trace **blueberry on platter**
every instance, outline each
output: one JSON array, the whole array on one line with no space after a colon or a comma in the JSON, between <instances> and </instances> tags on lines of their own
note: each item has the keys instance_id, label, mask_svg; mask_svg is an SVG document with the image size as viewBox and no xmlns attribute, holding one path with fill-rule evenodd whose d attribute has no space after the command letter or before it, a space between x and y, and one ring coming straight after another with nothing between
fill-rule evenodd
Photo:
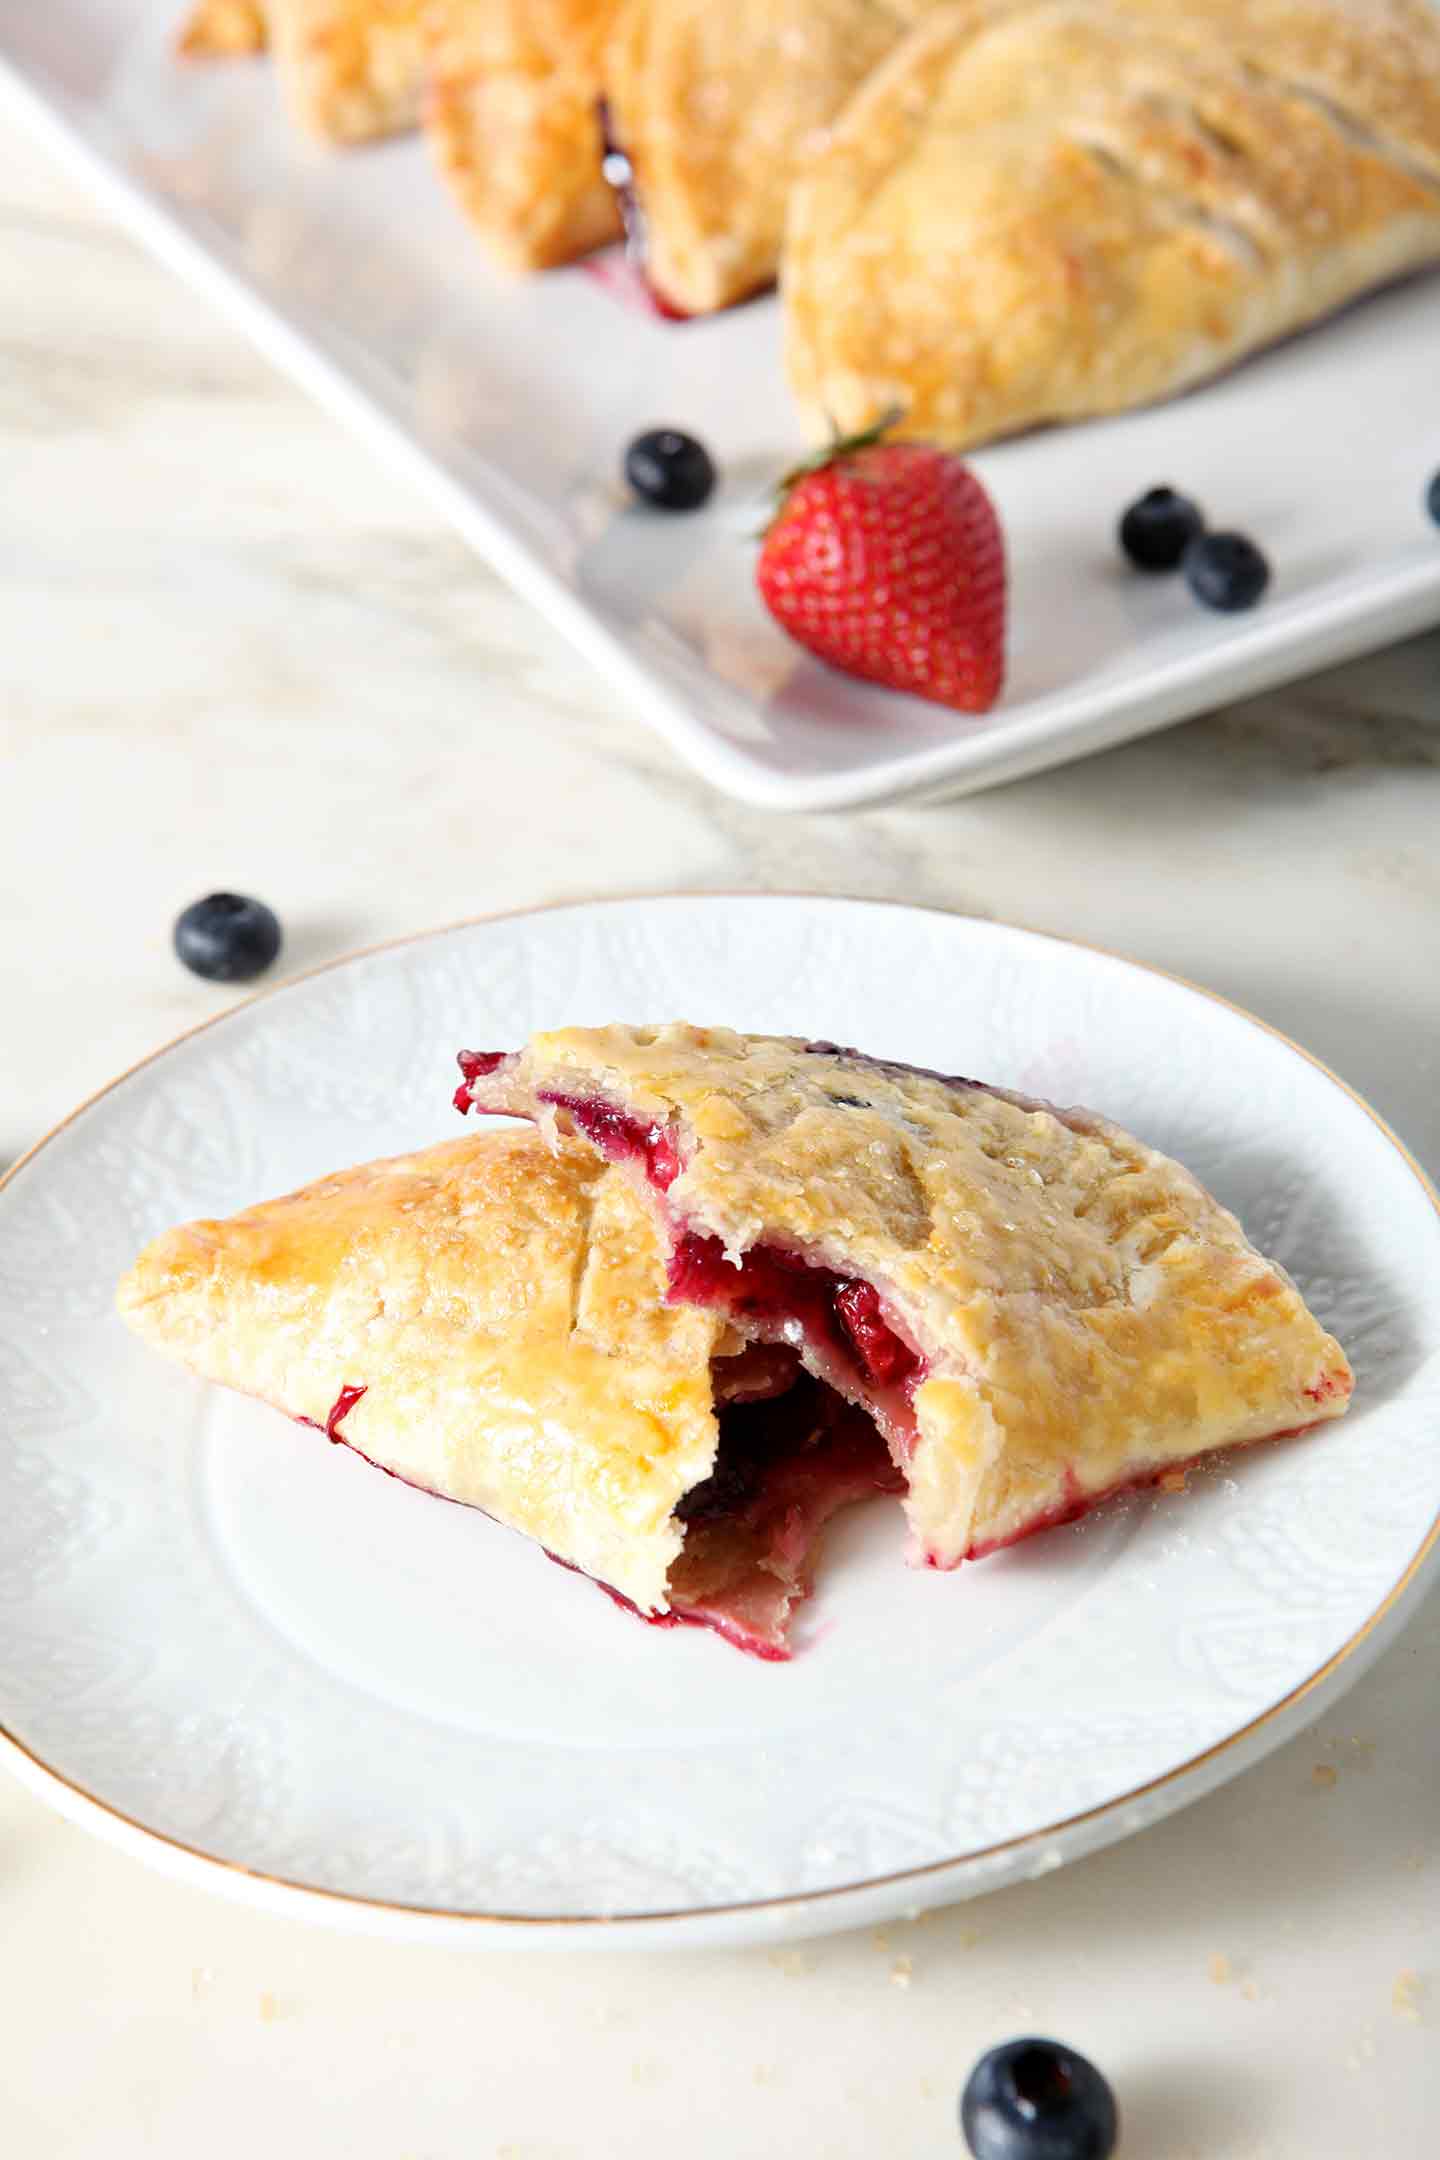
<instances>
[{"instance_id":1,"label":"blueberry on platter","mask_svg":"<svg viewBox=\"0 0 1440 2160\"><path fill-rule=\"evenodd\" d=\"M1206 606L1222 612L1240 612L1256 605L1271 579L1268 562L1259 548L1244 534L1228 531L1203 533L1190 543L1183 556L1183 574L1193 595Z\"/></svg>"},{"instance_id":2,"label":"blueberry on platter","mask_svg":"<svg viewBox=\"0 0 1440 2160\"><path fill-rule=\"evenodd\" d=\"M1178 567L1189 544L1204 531L1204 517L1197 504L1168 485L1152 487L1126 510L1120 522L1118 538L1123 552L1135 567L1148 572L1168 572Z\"/></svg>"},{"instance_id":3,"label":"blueberry on platter","mask_svg":"<svg viewBox=\"0 0 1440 2160\"><path fill-rule=\"evenodd\" d=\"M713 462L702 442L676 429L658 428L639 434L627 447L624 459L625 478L633 492L644 502L659 509L683 511L699 508L712 493L716 476Z\"/></svg>"}]
</instances>

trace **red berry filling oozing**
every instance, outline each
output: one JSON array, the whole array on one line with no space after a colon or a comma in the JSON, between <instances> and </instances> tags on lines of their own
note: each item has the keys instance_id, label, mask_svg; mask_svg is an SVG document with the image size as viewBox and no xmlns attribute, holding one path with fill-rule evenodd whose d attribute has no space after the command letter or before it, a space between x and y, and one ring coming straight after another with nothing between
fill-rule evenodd
<instances>
[{"instance_id":1,"label":"red berry filling oozing","mask_svg":"<svg viewBox=\"0 0 1440 2160\"><path fill-rule=\"evenodd\" d=\"M791 1608L808 1593L814 1551L825 1523L842 1508L880 1493L897 1493L904 1485L871 1419L811 1376L793 1367L793 1385L763 1399L733 1400L719 1407L719 1444L711 1475L684 1495L674 1513L686 1532L684 1549L670 1570L668 1586L672 1617L716 1629L736 1646L767 1660L787 1657L786 1628ZM723 1393L725 1359L714 1367L717 1397Z\"/></svg>"},{"instance_id":2,"label":"red berry filling oozing","mask_svg":"<svg viewBox=\"0 0 1440 2160\"><path fill-rule=\"evenodd\" d=\"M721 1433L712 1474L685 1495L674 1512L686 1530L685 1547L668 1572L669 1611L647 1614L603 1580L597 1584L615 1603L655 1627L694 1626L712 1630L746 1654L771 1663L789 1660L787 1629L791 1609L808 1595L814 1553L825 1524L842 1508L880 1493L898 1493L904 1485L871 1421L795 1365L773 1365L771 1376L777 1382L788 1373L790 1384L760 1400L730 1397L726 1367L752 1364L753 1346L735 1359L719 1359L713 1369ZM576 1573L584 1572L551 1551L549 1558Z\"/></svg>"},{"instance_id":3,"label":"red berry filling oozing","mask_svg":"<svg viewBox=\"0 0 1440 2160\"><path fill-rule=\"evenodd\" d=\"M862 1396L894 1440L907 1447L915 1435L911 1397L927 1371L925 1360L895 1329L874 1286L774 1245L756 1245L731 1264L718 1237L673 1226L668 1298L725 1310L769 1342L795 1341L797 1329L825 1379L850 1398ZM670 1126L659 1120L648 1122L604 1099L551 1088L538 1091L537 1100L563 1113L608 1161L640 1164L654 1190L667 1194L686 1168L679 1141ZM470 1082L493 1073L504 1060L499 1053L460 1052L463 1080L455 1101L462 1112L470 1107ZM879 1063L852 1052L858 1066ZM830 1044L815 1044L815 1051L834 1051Z\"/></svg>"},{"instance_id":4,"label":"red berry filling oozing","mask_svg":"<svg viewBox=\"0 0 1440 2160\"><path fill-rule=\"evenodd\" d=\"M677 1141L665 1125L658 1122L649 1125L602 1101L549 1090L539 1092L538 1100L567 1113L586 1138L610 1161L641 1161L651 1184L663 1193L676 1181L683 1167Z\"/></svg>"},{"instance_id":5,"label":"red berry filling oozing","mask_svg":"<svg viewBox=\"0 0 1440 2160\"><path fill-rule=\"evenodd\" d=\"M464 1115L471 1107L470 1084L478 1078L488 1077L503 1063L506 1052L481 1052L462 1050L457 1055L457 1063L464 1076L453 1097L454 1107Z\"/></svg>"},{"instance_id":6,"label":"red berry filling oozing","mask_svg":"<svg viewBox=\"0 0 1440 2160\"><path fill-rule=\"evenodd\" d=\"M366 1385L344 1384L341 1388L326 1418L323 1429L327 1437L333 1442L341 1441L340 1426L349 1413L367 1392Z\"/></svg>"},{"instance_id":7,"label":"red berry filling oozing","mask_svg":"<svg viewBox=\"0 0 1440 2160\"><path fill-rule=\"evenodd\" d=\"M680 1232L671 1253L668 1294L672 1300L720 1308L769 1337L784 1340L795 1327L829 1379L843 1391L885 1398L874 1406L907 1433L914 1427L908 1401L925 1373L925 1362L886 1319L880 1297L873 1285L810 1262L777 1246L759 1245L744 1253L738 1266L727 1260L720 1239L697 1232Z\"/></svg>"},{"instance_id":8,"label":"red berry filling oozing","mask_svg":"<svg viewBox=\"0 0 1440 2160\"><path fill-rule=\"evenodd\" d=\"M689 312L672 304L657 287L649 274L647 225L636 187L632 160L614 139L608 105L601 99L598 112L602 141L602 175L614 194L624 233L623 267L611 256L601 255L584 265L605 286L623 299L666 321L688 321Z\"/></svg>"},{"instance_id":9,"label":"red berry filling oozing","mask_svg":"<svg viewBox=\"0 0 1440 2160\"><path fill-rule=\"evenodd\" d=\"M1302 1390L1306 1397L1318 1405L1349 1396L1353 1391L1353 1380L1349 1374L1325 1372L1314 1386Z\"/></svg>"}]
</instances>

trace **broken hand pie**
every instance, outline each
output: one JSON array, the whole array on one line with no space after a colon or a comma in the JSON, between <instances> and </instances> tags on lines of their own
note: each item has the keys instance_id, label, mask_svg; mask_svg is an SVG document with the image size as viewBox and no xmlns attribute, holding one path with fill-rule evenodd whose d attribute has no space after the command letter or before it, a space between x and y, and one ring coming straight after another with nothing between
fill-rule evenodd
<instances>
[{"instance_id":1,"label":"broken hand pie","mask_svg":"<svg viewBox=\"0 0 1440 2160\"><path fill-rule=\"evenodd\" d=\"M1307 1426L1343 1412L1353 1386L1347 1360L1290 1283L1187 1171L1102 1118L818 1043L674 1025L565 1030L537 1036L521 1054L462 1053L458 1105L533 1117L554 1135L581 1134L646 1192L668 1251L669 1297L724 1314L751 1341L792 1347L812 1374L875 1418L903 1480L916 1558L945 1569L1079 1514L1104 1494L1212 1451Z\"/></svg>"},{"instance_id":2,"label":"broken hand pie","mask_svg":"<svg viewBox=\"0 0 1440 2160\"><path fill-rule=\"evenodd\" d=\"M534 1132L476 1135L342 1173L223 1221L198 1221L155 1239L119 1287L120 1314L142 1339L211 1380L259 1397L415 1486L484 1509L658 1621L703 1623L760 1657L784 1658L787 1615L808 1587L811 1550L823 1522L844 1503L899 1484L871 1421L807 1376L789 1351L752 1348L718 1311L666 1301L662 1242L646 1199L584 1144L549 1145Z\"/></svg>"},{"instance_id":3,"label":"broken hand pie","mask_svg":"<svg viewBox=\"0 0 1440 2160\"><path fill-rule=\"evenodd\" d=\"M416 1487L485 1509L656 1622L708 1625L754 1655L785 1658L791 1609L807 1592L818 1533L839 1507L884 1490L902 1496L916 1559L943 1569L1081 1513L1111 1489L1153 1478L1206 1452L1310 1425L1344 1412L1353 1383L1345 1358L1292 1286L1185 1170L1100 1118L821 1043L674 1026L567 1030L537 1037L521 1054L463 1052L457 1104L534 1120L345 1172L226 1220L192 1223L154 1240L119 1287L120 1313L141 1337L210 1379L260 1397Z\"/></svg>"}]
</instances>

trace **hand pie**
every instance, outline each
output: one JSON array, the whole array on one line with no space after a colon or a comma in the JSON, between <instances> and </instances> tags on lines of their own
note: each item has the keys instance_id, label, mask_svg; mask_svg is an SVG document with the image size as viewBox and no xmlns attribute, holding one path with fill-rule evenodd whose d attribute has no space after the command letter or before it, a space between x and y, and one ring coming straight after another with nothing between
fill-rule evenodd
<instances>
[{"instance_id":1,"label":"hand pie","mask_svg":"<svg viewBox=\"0 0 1440 2160\"><path fill-rule=\"evenodd\" d=\"M1181 1167L1099 1117L813 1043L677 1026L564 1030L537 1036L521 1054L463 1053L457 1105L532 1117L555 1136L582 1135L645 1190L668 1245L670 1297L719 1310L755 1342L792 1346L817 1378L873 1414L907 1483L904 1500L918 1559L944 1569L1082 1512L1103 1494L1208 1452L1314 1424L1344 1411L1353 1383L1343 1351L1310 1315L1291 1281L1250 1246L1239 1224Z\"/></svg>"},{"instance_id":2,"label":"hand pie","mask_svg":"<svg viewBox=\"0 0 1440 2160\"><path fill-rule=\"evenodd\" d=\"M421 26L427 0L265 0L264 11L284 97L295 119L305 131L341 146L412 129L419 121L424 81L424 43Z\"/></svg>"},{"instance_id":3,"label":"hand pie","mask_svg":"<svg viewBox=\"0 0 1440 2160\"><path fill-rule=\"evenodd\" d=\"M1179 391L1390 278L1440 258L1440 16L1423 0L1192 0L1044 0L1038 5L948 7L924 19L859 89L792 193L785 245L784 297L788 373L810 426L851 432L898 405L907 430L957 447L1039 424L1113 412Z\"/></svg>"},{"instance_id":4,"label":"hand pie","mask_svg":"<svg viewBox=\"0 0 1440 2160\"><path fill-rule=\"evenodd\" d=\"M663 304L682 315L716 310L772 283L778 268L786 202L796 165L815 137L926 5L926 0L729 0L625 0L603 62L611 156L607 160L627 215L630 250Z\"/></svg>"},{"instance_id":5,"label":"hand pie","mask_svg":"<svg viewBox=\"0 0 1440 2160\"><path fill-rule=\"evenodd\" d=\"M616 0L445 0L426 16L430 84L423 123L440 167L478 233L500 258L515 268L541 268L570 260L622 235L617 199L602 174L601 49L616 10Z\"/></svg>"},{"instance_id":6,"label":"hand pie","mask_svg":"<svg viewBox=\"0 0 1440 2160\"><path fill-rule=\"evenodd\" d=\"M787 1615L808 1589L810 1556L821 1525L839 1506L899 1483L872 1422L805 1374L791 1351L752 1347L715 1309L664 1302L665 1264L649 1202L587 1145L548 1146L530 1130L484 1134L346 1172L226 1220L192 1223L152 1242L119 1288L119 1311L139 1336L209 1379L260 1397L414 1485L485 1510L657 1620L704 1623L760 1657L784 1658Z\"/></svg>"},{"instance_id":7,"label":"hand pie","mask_svg":"<svg viewBox=\"0 0 1440 2160\"><path fill-rule=\"evenodd\" d=\"M176 38L179 51L187 57L213 59L243 56L262 52L268 42L262 0L198 0Z\"/></svg>"}]
</instances>

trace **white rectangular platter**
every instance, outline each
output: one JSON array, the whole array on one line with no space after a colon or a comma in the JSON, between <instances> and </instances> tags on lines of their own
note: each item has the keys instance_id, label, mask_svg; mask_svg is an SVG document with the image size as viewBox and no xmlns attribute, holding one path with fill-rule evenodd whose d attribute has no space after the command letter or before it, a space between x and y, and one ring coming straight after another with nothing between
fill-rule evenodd
<instances>
[{"instance_id":1,"label":"white rectangular platter","mask_svg":"<svg viewBox=\"0 0 1440 2160\"><path fill-rule=\"evenodd\" d=\"M269 356L406 474L470 542L601 669L625 704L719 790L768 809L836 809L920 793L965 793L1067 761L1372 648L1440 620L1440 534L1421 506L1427 475L1440 464L1440 275L1396 287L1183 400L1121 420L1037 434L976 456L1006 526L1012 577L1010 677L1002 705L978 720L857 684L810 661L768 619L752 587L756 539L774 479L802 446L780 369L778 306L769 298L709 320L669 325L626 307L582 268L515 283L489 267L435 177L418 138L339 156L298 141L280 116L264 64L182 65L173 56L174 0L0 0L0 86L4 108L51 139L149 246L234 316ZM1178 581L1128 573L1113 540L1119 511L1146 486L1165 482L1196 495L1215 524L1246 529L1267 551L1275 581L1257 611L1228 619L1199 610ZM618 478L624 443L657 423L683 426L708 442L724 478L709 508L684 519L631 508Z\"/></svg>"}]
</instances>

